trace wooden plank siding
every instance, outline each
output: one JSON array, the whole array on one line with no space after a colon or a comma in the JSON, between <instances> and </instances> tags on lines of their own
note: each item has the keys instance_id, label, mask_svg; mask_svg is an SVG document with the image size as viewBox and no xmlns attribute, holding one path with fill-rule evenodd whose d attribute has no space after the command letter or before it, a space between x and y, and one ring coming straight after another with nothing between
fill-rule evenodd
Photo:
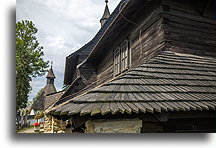
<instances>
[{"instance_id":1,"label":"wooden plank siding","mask_svg":"<svg viewBox=\"0 0 216 148\"><path fill-rule=\"evenodd\" d=\"M113 69L114 71L114 57L113 52L125 39L129 39L129 52L130 54L128 64L129 62L129 70L140 66L159 54L160 56L160 51L166 49L175 52L205 56L215 56L215 32L216 34L215 25L216 25L214 17L215 8L211 5L209 9L205 9L207 3L202 0L192 1L194 0L153 0L149 5L141 6L139 10L135 11L130 19L134 24L131 23L125 20L121 22L121 28L108 36L106 41L103 41L100 47L100 52L92 59L83 64L76 72L73 80L80 76L79 86L77 88L81 93L84 89L87 90L94 87L102 84L114 78ZM181 66L182 61L175 60L174 57L160 57L157 62L165 62L174 67ZM199 67L199 64L190 63L184 63L191 72L191 66L195 66L194 71L199 70L204 70L206 67ZM157 74L151 73L151 68L144 72L151 75L160 76L164 76L167 74L165 70ZM88 55L85 51L81 51L83 56L79 58L78 64ZM184 79L184 75L173 75L173 77ZM209 79L208 76L200 76L200 79L203 78ZM113 38L114 42L109 42L109 38ZM84 88L88 86L88 89Z\"/></svg>"},{"instance_id":2,"label":"wooden plank siding","mask_svg":"<svg viewBox=\"0 0 216 148\"><path fill-rule=\"evenodd\" d=\"M215 132L216 87L215 80L216 74L215 69L216 65L215 52L215 32L215 1L193 0L155 0L149 1L137 0L130 3L128 10L124 13L127 17L119 16L115 25L110 27L108 31L94 48L94 50L82 65L81 64L75 73L71 94L59 101L55 107L50 110L50 114L63 120L72 118L75 129L82 125L88 119L129 119L138 118L143 121L141 132ZM120 74L114 75L114 50L122 44L125 40L129 40L129 59L128 57L129 68ZM78 63L86 59L79 57Z\"/></svg>"},{"instance_id":3,"label":"wooden plank siding","mask_svg":"<svg viewBox=\"0 0 216 148\"><path fill-rule=\"evenodd\" d=\"M102 63L98 65L97 70L97 81L98 79L97 85L101 84L102 83L103 83L109 79L113 78L113 63L114 65L113 60L113 52L111 51L106 57L103 62L100 62Z\"/></svg>"},{"instance_id":4,"label":"wooden plank siding","mask_svg":"<svg viewBox=\"0 0 216 148\"><path fill-rule=\"evenodd\" d=\"M162 25L163 21L162 14L161 16L162 7L160 7L158 1L152 8L152 9L147 12L143 11L143 16L139 16L140 19L138 25L131 28L132 27L127 27L119 38L114 44L109 47L105 48L110 48L109 52L105 54L104 58L99 63L97 67L97 85L99 85L113 78L114 76L113 71L114 67L114 57L113 53L114 49L120 45L125 39L129 39L129 43L130 51L131 55L128 62L130 65L129 67L131 68L139 66L147 57L147 55L157 52L157 50L161 49L161 48L163 44L163 29ZM143 52L141 55L141 50L143 50ZM141 33L140 35L140 31L141 29Z\"/></svg>"},{"instance_id":5,"label":"wooden plank siding","mask_svg":"<svg viewBox=\"0 0 216 148\"><path fill-rule=\"evenodd\" d=\"M86 85L84 86L87 86L96 81L96 73L95 66L89 63L86 63L82 65L79 69L80 73L80 77L82 78L82 82Z\"/></svg>"},{"instance_id":6,"label":"wooden plank siding","mask_svg":"<svg viewBox=\"0 0 216 148\"><path fill-rule=\"evenodd\" d=\"M207 11L204 16L200 16L200 12L204 9L204 5L199 3L194 6L192 1L185 3L184 4L178 0L170 1L165 1L161 0L162 4L158 1L153 4L155 5L148 9L148 12L144 11L140 13L144 15L137 18L138 24L132 27L127 27L126 23L124 26L126 26L121 35L119 36L118 40L108 47L103 47L109 49L95 65L96 69L97 78L95 80L96 85L99 85L113 78L114 77L113 70L114 69L113 65L113 50L117 47L123 42L125 38L129 39L130 52L131 54L128 62L130 63L130 68L138 67L144 62L149 60L157 54L157 52L165 48L170 48L177 52L184 52L189 54L206 55L211 55L212 57L215 47L215 32L216 34L214 17L211 12Z\"/></svg>"},{"instance_id":7,"label":"wooden plank siding","mask_svg":"<svg viewBox=\"0 0 216 148\"><path fill-rule=\"evenodd\" d=\"M214 11L210 10L206 11L209 13L205 13L205 16L201 16L200 12L204 9L205 5L204 4L203 6L201 1L194 1L192 4L192 1L191 1L187 3L183 3L178 0L175 0L167 2L163 1L164 7L163 12L164 24L165 36L164 34L165 40L171 41L171 44L174 51L178 52L182 52L190 54L202 55L211 56L215 55L215 46L216 48L215 40L215 36L216 32L215 27L216 24L214 16L215 16Z\"/></svg>"}]
</instances>

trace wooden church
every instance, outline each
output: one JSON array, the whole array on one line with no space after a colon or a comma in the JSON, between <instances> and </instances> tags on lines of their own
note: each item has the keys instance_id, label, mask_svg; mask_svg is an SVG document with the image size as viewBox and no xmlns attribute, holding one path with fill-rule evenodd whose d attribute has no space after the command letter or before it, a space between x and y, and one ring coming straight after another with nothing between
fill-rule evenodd
<instances>
[{"instance_id":1,"label":"wooden church","mask_svg":"<svg viewBox=\"0 0 216 148\"><path fill-rule=\"evenodd\" d=\"M66 57L66 63L64 79L64 84L69 86L67 90L55 100L58 100L46 110L47 115L66 123L65 128L65 132L96 133L135 133L158 132L216 132L216 116L215 112L216 102L216 85L215 81L216 73L215 49L216 45L215 40L215 0L121 0L115 10L110 14L107 0L104 13L100 21L101 27L93 39L75 52Z\"/></svg>"},{"instance_id":2,"label":"wooden church","mask_svg":"<svg viewBox=\"0 0 216 148\"><path fill-rule=\"evenodd\" d=\"M46 109L45 104L45 99L46 95L48 95L56 92L56 87L55 89L54 82L55 76L53 71L52 66L51 67L48 71L48 73L46 77L47 78L47 82L40 95L33 105L32 104L32 108L35 112L40 111L44 111L42 110Z\"/></svg>"}]
</instances>

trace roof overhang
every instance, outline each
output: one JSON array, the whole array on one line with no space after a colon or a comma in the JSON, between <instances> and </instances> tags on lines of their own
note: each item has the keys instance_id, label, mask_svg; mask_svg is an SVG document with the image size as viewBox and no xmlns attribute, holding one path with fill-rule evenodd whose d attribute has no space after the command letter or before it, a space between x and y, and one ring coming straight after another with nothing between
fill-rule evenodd
<instances>
[{"instance_id":1,"label":"roof overhang","mask_svg":"<svg viewBox=\"0 0 216 148\"><path fill-rule=\"evenodd\" d=\"M66 57L65 69L64 76L64 84L70 85L71 84L73 80L72 79L74 76L75 70L76 72L76 67L78 63L79 59L79 55L77 54L72 55L74 56L70 56Z\"/></svg>"},{"instance_id":2,"label":"roof overhang","mask_svg":"<svg viewBox=\"0 0 216 148\"><path fill-rule=\"evenodd\" d=\"M110 26L109 26L104 34L95 46L94 48L85 61L83 61L80 65L84 64L86 62L97 62L101 54L105 54L103 53L107 51L105 50L109 50L109 48L105 48L103 47L108 47L114 43L118 38L121 35L124 28L130 25L134 25L136 23L132 23L135 19L140 10L143 11L143 7L144 8L153 0L128 0L130 1L125 1L126 5L122 5L122 7L119 11L119 13L115 19Z\"/></svg>"}]
</instances>

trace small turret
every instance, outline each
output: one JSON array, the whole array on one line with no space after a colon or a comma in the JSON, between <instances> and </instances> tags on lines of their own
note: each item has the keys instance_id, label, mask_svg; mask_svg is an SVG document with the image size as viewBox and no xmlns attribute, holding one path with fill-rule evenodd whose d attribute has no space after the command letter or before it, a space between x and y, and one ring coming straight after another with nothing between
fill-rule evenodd
<instances>
[{"instance_id":1,"label":"small turret","mask_svg":"<svg viewBox=\"0 0 216 148\"><path fill-rule=\"evenodd\" d=\"M48 71L48 73L46 77L47 79L47 84L54 84L54 79L56 78L53 71L52 66L51 64L51 67Z\"/></svg>"},{"instance_id":2,"label":"small turret","mask_svg":"<svg viewBox=\"0 0 216 148\"><path fill-rule=\"evenodd\" d=\"M108 1L109 0L105 0L106 5L105 8L104 13L101 19L100 18L101 28L109 17L110 15L109 7L108 9L108 3L107 5Z\"/></svg>"}]
</instances>

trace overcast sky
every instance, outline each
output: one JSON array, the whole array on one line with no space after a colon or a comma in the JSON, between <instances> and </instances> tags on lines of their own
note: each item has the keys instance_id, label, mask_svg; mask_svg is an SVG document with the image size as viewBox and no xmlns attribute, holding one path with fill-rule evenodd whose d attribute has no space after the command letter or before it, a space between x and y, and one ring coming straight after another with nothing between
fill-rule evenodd
<instances>
[{"instance_id":1,"label":"overcast sky","mask_svg":"<svg viewBox=\"0 0 216 148\"><path fill-rule=\"evenodd\" d=\"M38 29L37 37L40 43L44 48L44 59L46 60L53 61L53 69L56 76L55 83L56 88L58 91L62 89L64 75L65 61L65 57L77 50L83 45L92 39L99 29L100 29L100 25L99 21L103 14L105 6L104 0L16 0L16 21L27 20L31 20L35 24ZM33 79L31 83L32 89L29 99L31 101L38 91L46 85L46 75L41 77ZM108 4L111 12L113 11L120 1L121 0L109 0Z\"/></svg>"}]
</instances>

